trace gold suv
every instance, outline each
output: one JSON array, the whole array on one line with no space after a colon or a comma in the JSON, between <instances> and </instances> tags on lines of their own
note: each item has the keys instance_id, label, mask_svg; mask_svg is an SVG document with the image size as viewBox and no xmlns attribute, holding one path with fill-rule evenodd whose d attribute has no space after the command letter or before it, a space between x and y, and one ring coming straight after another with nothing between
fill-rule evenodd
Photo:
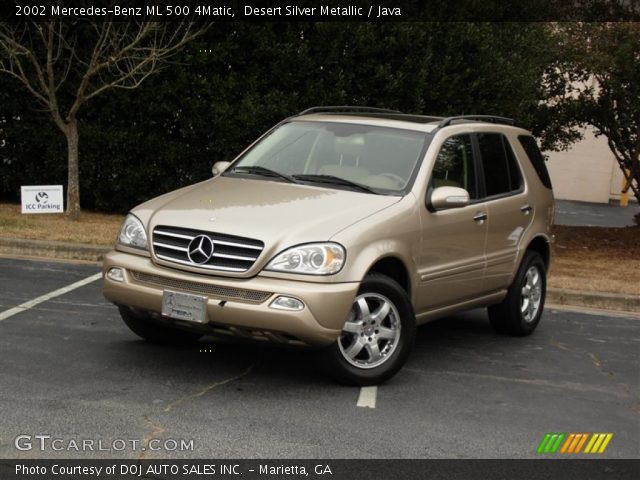
<instances>
[{"instance_id":1,"label":"gold suv","mask_svg":"<svg viewBox=\"0 0 640 480\"><path fill-rule=\"evenodd\" d=\"M507 118L487 116L427 117L365 107L315 107L285 120L269 130L231 162L217 162L213 168L213 178L157 197L134 208L124 221L115 248L104 260L104 297L118 305L123 321L139 336L156 343L188 343L208 334L221 334L318 348L323 364L338 380L362 385L380 383L398 372L410 353L417 325L463 310L487 306L491 323L497 331L518 335L529 335L539 323L544 305L554 203L549 176L534 137Z\"/></svg>"}]
</instances>

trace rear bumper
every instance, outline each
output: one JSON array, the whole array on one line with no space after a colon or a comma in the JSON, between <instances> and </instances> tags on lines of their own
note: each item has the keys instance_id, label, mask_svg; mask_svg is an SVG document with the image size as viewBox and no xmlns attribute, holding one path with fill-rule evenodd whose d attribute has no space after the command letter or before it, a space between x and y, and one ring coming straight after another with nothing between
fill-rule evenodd
<instances>
[{"instance_id":1,"label":"rear bumper","mask_svg":"<svg viewBox=\"0 0 640 480\"><path fill-rule=\"evenodd\" d=\"M286 280L259 276L249 279L235 279L188 273L156 265L149 258L116 251L112 251L106 255L103 265L103 293L108 300L116 304L148 312L158 320L175 322L178 326L207 333L226 333L260 339L317 346L327 345L335 341L339 334L350 310L359 286L358 282L340 283L318 283ZM165 289L187 292L206 296L206 324L193 324L161 317L163 293ZM274 309L269 306L278 295L290 296L301 300L305 306L302 311L287 311ZM119 267L124 270L124 280L120 282L109 279L105 274L111 267Z\"/></svg>"}]
</instances>

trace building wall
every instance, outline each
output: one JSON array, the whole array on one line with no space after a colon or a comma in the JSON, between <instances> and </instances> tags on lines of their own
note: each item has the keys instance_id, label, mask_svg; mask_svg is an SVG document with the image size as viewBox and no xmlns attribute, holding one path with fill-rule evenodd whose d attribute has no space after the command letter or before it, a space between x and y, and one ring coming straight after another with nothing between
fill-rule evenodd
<instances>
[{"instance_id":1,"label":"building wall","mask_svg":"<svg viewBox=\"0 0 640 480\"><path fill-rule=\"evenodd\" d=\"M555 197L561 199L600 203L607 203L612 199L619 198L622 181L622 175L605 138L601 137L596 138L591 128L586 128L584 132L584 139L574 144L568 151L558 152L546 152L549 158L547 164L553 185Z\"/></svg>"}]
</instances>

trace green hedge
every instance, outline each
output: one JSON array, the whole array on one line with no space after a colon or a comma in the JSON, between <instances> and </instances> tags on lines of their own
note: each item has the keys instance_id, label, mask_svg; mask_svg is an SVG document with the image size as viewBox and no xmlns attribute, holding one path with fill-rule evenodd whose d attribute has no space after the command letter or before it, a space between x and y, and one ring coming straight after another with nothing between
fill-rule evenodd
<instances>
[{"instance_id":1,"label":"green hedge","mask_svg":"<svg viewBox=\"0 0 640 480\"><path fill-rule=\"evenodd\" d=\"M230 159L265 130L283 118L313 105L351 104L398 108L410 113L449 114L476 113L515 116L552 141L555 135L538 104L543 95L539 81L552 56L544 27L533 24L365 24L328 23L306 24L224 24L218 24L175 59L177 63L150 79L135 91L115 91L91 101L80 114L80 143L81 200L83 208L111 212L124 212L136 204L171 189L209 177L212 162ZM66 153L64 139L45 112L41 112L25 90L14 79L0 76L0 139L1 199L18 201L20 184L66 184Z\"/></svg>"}]
</instances>

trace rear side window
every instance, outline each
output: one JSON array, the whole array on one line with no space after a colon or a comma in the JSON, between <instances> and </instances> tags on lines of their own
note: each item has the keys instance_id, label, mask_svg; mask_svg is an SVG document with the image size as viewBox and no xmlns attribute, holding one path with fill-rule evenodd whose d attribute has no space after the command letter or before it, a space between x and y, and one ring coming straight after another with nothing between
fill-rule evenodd
<instances>
[{"instance_id":1,"label":"rear side window","mask_svg":"<svg viewBox=\"0 0 640 480\"><path fill-rule=\"evenodd\" d=\"M508 141L504 135L489 133L482 133L477 136L480 150L485 182L486 196L493 196L506 194L520 190L522 186L522 177L513 151Z\"/></svg>"},{"instance_id":2,"label":"rear side window","mask_svg":"<svg viewBox=\"0 0 640 480\"><path fill-rule=\"evenodd\" d=\"M551 189L552 187L551 180L546 167L544 158L535 140L532 136L522 135L517 138L524 149L540 180L545 187Z\"/></svg>"}]
</instances>

